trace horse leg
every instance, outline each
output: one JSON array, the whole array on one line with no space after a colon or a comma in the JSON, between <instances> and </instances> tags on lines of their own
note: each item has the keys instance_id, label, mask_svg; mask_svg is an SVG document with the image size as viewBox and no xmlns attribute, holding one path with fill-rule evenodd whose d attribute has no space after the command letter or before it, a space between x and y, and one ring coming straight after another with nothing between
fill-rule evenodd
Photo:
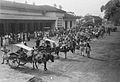
<instances>
[{"instance_id":1,"label":"horse leg","mask_svg":"<svg viewBox=\"0 0 120 82\"><path fill-rule=\"evenodd\" d=\"M44 71L47 71L47 67L46 66L47 62L45 60L44 65Z\"/></svg>"},{"instance_id":2,"label":"horse leg","mask_svg":"<svg viewBox=\"0 0 120 82\"><path fill-rule=\"evenodd\" d=\"M38 70L37 62L35 62L35 65Z\"/></svg>"},{"instance_id":3,"label":"horse leg","mask_svg":"<svg viewBox=\"0 0 120 82\"><path fill-rule=\"evenodd\" d=\"M102 39L104 37L104 33L102 33L101 36Z\"/></svg>"},{"instance_id":4,"label":"horse leg","mask_svg":"<svg viewBox=\"0 0 120 82\"><path fill-rule=\"evenodd\" d=\"M1 64L4 64L5 59L3 57L3 60Z\"/></svg>"},{"instance_id":5,"label":"horse leg","mask_svg":"<svg viewBox=\"0 0 120 82\"><path fill-rule=\"evenodd\" d=\"M71 52L74 53L74 49L70 49Z\"/></svg>"},{"instance_id":6,"label":"horse leg","mask_svg":"<svg viewBox=\"0 0 120 82\"><path fill-rule=\"evenodd\" d=\"M57 57L59 60L59 52L57 52Z\"/></svg>"},{"instance_id":7,"label":"horse leg","mask_svg":"<svg viewBox=\"0 0 120 82\"><path fill-rule=\"evenodd\" d=\"M7 61L7 64L9 64L9 59L5 60Z\"/></svg>"},{"instance_id":8,"label":"horse leg","mask_svg":"<svg viewBox=\"0 0 120 82\"><path fill-rule=\"evenodd\" d=\"M73 54L75 54L75 47L73 50Z\"/></svg>"},{"instance_id":9,"label":"horse leg","mask_svg":"<svg viewBox=\"0 0 120 82\"><path fill-rule=\"evenodd\" d=\"M33 71L35 69L34 62L32 62L33 64Z\"/></svg>"}]
</instances>

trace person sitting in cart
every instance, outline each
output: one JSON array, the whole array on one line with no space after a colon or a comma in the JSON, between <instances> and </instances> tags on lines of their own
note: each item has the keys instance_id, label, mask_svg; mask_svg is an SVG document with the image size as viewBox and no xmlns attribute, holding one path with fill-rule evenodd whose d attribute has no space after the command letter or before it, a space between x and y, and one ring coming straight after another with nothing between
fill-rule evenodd
<instances>
[{"instance_id":1,"label":"person sitting in cart","mask_svg":"<svg viewBox=\"0 0 120 82\"><path fill-rule=\"evenodd\" d=\"M42 43L40 47L40 50L45 50L45 46L46 47L45 43Z\"/></svg>"},{"instance_id":2,"label":"person sitting in cart","mask_svg":"<svg viewBox=\"0 0 120 82\"><path fill-rule=\"evenodd\" d=\"M23 49L26 54L28 51L29 50ZM28 46L26 42L23 43L25 44L23 45Z\"/></svg>"},{"instance_id":3,"label":"person sitting in cart","mask_svg":"<svg viewBox=\"0 0 120 82\"><path fill-rule=\"evenodd\" d=\"M21 56L19 57L24 58L25 57L26 59L27 55L24 50L25 49L21 48L16 52Z\"/></svg>"},{"instance_id":4,"label":"person sitting in cart","mask_svg":"<svg viewBox=\"0 0 120 82\"><path fill-rule=\"evenodd\" d=\"M49 52L50 52L51 48L51 45L49 41L46 41L46 51Z\"/></svg>"},{"instance_id":5,"label":"person sitting in cart","mask_svg":"<svg viewBox=\"0 0 120 82\"><path fill-rule=\"evenodd\" d=\"M5 64L9 64L8 53L10 50L6 48L6 47L5 45L1 51L5 52L4 53L2 56L3 60L1 64L4 64L5 59L7 63Z\"/></svg>"}]
</instances>

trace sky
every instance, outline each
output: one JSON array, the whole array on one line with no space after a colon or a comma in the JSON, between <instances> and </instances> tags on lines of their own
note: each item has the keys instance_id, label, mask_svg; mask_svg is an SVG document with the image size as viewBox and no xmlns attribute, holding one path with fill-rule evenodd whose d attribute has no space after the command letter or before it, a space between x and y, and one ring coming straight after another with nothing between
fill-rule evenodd
<instances>
[{"instance_id":1,"label":"sky","mask_svg":"<svg viewBox=\"0 0 120 82\"><path fill-rule=\"evenodd\" d=\"M60 4L63 8L62 9L68 12L73 12L77 15L79 16L83 16L87 14L96 15L97 16L101 16L101 18L104 14L100 12L100 8L101 6L106 4L109 0L8 0L9 1L13 1L22 3L26 3L24 2L27 1L28 4L33 4L33 2L37 5L47 5L54 6L52 5L56 4L58 9Z\"/></svg>"}]
</instances>

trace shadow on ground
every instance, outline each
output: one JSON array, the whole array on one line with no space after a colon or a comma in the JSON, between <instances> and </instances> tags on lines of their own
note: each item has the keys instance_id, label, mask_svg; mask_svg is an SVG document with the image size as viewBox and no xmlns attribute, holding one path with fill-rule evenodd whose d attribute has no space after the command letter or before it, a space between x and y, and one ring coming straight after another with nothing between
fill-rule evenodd
<instances>
[{"instance_id":1,"label":"shadow on ground","mask_svg":"<svg viewBox=\"0 0 120 82\"><path fill-rule=\"evenodd\" d=\"M90 57L90 59L101 61L109 61L104 59L99 58Z\"/></svg>"},{"instance_id":2,"label":"shadow on ground","mask_svg":"<svg viewBox=\"0 0 120 82\"><path fill-rule=\"evenodd\" d=\"M80 56L78 57L72 57L74 58L70 57L67 57L66 59L62 57L61 56L58 60L56 57L56 60L64 61L69 62L87 62L88 60L88 59L84 57L80 58Z\"/></svg>"},{"instance_id":3,"label":"shadow on ground","mask_svg":"<svg viewBox=\"0 0 120 82\"><path fill-rule=\"evenodd\" d=\"M49 70L49 69L46 71L45 71L41 69L34 69L33 71L32 67L22 66L17 68L16 68L13 70L18 71L22 73L32 75L36 77L50 76L51 75L57 76L60 77L58 76L66 77L70 77L59 72L53 70Z\"/></svg>"}]
</instances>

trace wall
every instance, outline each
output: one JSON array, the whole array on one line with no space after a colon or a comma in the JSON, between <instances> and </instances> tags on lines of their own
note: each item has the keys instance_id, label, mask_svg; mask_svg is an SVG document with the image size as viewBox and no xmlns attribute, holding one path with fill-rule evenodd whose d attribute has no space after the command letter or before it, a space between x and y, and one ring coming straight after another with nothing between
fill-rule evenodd
<instances>
[{"instance_id":1,"label":"wall","mask_svg":"<svg viewBox=\"0 0 120 82\"><path fill-rule=\"evenodd\" d=\"M70 21L72 21L72 27L75 27L76 25L76 19L64 19L63 22L64 22L63 25L65 29L65 21L67 21L67 29L71 28L70 25Z\"/></svg>"},{"instance_id":2,"label":"wall","mask_svg":"<svg viewBox=\"0 0 120 82\"><path fill-rule=\"evenodd\" d=\"M55 27L58 28L60 28L64 26L63 17L64 17L64 13L53 12L49 12L44 15L51 17L56 17Z\"/></svg>"},{"instance_id":3,"label":"wall","mask_svg":"<svg viewBox=\"0 0 120 82\"><path fill-rule=\"evenodd\" d=\"M76 19L63 19L64 15L64 13L53 12L49 12L44 15L51 17L55 17L56 18L55 27L58 28L63 28L61 27L65 28L65 21L67 21L67 29L71 28L70 27L70 21L72 21L72 27L75 27L76 25Z\"/></svg>"}]
</instances>

